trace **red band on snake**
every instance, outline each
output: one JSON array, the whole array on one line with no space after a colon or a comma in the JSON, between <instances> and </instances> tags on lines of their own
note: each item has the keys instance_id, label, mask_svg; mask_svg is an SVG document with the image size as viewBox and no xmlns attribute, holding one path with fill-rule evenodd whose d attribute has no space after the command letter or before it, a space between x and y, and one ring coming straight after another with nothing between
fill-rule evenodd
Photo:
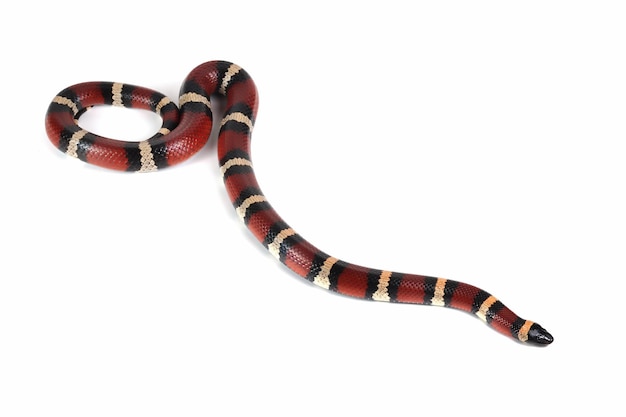
<instances>
[{"instance_id":1,"label":"red band on snake","mask_svg":"<svg viewBox=\"0 0 626 417\"><path fill-rule=\"evenodd\" d=\"M205 146L212 129L211 95L225 96L225 107L218 138L219 165L229 197L239 216L257 239L281 262L300 276L321 287L348 296L370 300L451 307L474 314L495 330L518 341L538 345L549 345L554 338L537 323L522 319L491 294L472 285L448 279L380 270L356 265L335 258L318 249L297 233L276 213L263 194L254 173L250 151L251 132L256 118L258 103L257 89L251 77L240 66L224 61L209 61L191 70L180 89L179 108L164 95L146 88L118 83L96 82L78 84L62 90L52 101L46 115L46 131L52 143L63 152L89 163L112 169L145 172L165 168L185 160ZM79 116L92 106L102 104L147 109L160 114L164 125L152 138L138 142L128 142L101 137L85 130L78 123Z\"/></svg>"}]
</instances>

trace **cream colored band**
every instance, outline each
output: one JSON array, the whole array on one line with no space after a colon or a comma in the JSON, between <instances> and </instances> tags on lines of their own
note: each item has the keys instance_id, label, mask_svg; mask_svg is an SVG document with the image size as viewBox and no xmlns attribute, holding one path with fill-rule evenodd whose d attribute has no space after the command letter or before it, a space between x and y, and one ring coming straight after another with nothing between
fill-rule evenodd
<instances>
[{"instance_id":1,"label":"cream colored band","mask_svg":"<svg viewBox=\"0 0 626 417\"><path fill-rule=\"evenodd\" d=\"M379 277L377 289L372 295L372 299L378 301L382 301L389 302L391 299L388 290L390 280L392 272L388 271L382 271Z\"/></svg>"},{"instance_id":2,"label":"cream colored band","mask_svg":"<svg viewBox=\"0 0 626 417\"><path fill-rule=\"evenodd\" d=\"M531 327L534 323L532 321L526 320L524 324L520 329L519 333L518 334L518 339L522 342L526 342L528 339L528 334Z\"/></svg>"},{"instance_id":3,"label":"cream colored band","mask_svg":"<svg viewBox=\"0 0 626 417\"><path fill-rule=\"evenodd\" d=\"M330 281L329 277L331 268L339 259L332 257L328 257L324 262L321 268L319 273L313 278L313 283L323 288L328 289L330 288Z\"/></svg>"},{"instance_id":4,"label":"cream colored band","mask_svg":"<svg viewBox=\"0 0 626 417\"><path fill-rule=\"evenodd\" d=\"M139 172L149 172L156 171L157 167L154 161L151 145L150 145L147 140L139 142L139 147L141 158L141 167Z\"/></svg>"},{"instance_id":5,"label":"cream colored band","mask_svg":"<svg viewBox=\"0 0 626 417\"><path fill-rule=\"evenodd\" d=\"M123 83L113 83L112 88L112 105L115 106L123 107L122 94Z\"/></svg>"},{"instance_id":6,"label":"cream colored band","mask_svg":"<svg viewBox=\"0 0 626 417\"><path fill-rule=\"evenodd\" d=\"M78 144L83 137L89 132L87 130L81 129L73 134L69 141L68 146L68 147L65 153L70 156L78 158L77 150L78 148Z\"/></svg>"},{"instance_id":7,"label":"cream colored band","mask_svg":"<svg viewBox=\"0 0 626 417\"><path fill-rule=\"evenodd\" d=\"M438 278L436 282L434 294L431 300L431 305L438 306L444 306L445 304L444 297L444 293L447 280L442 278Z\"/></svg>"},{"instance_id":8,"label":"cream colored band","mask_svg":"<svg viewBox=\"0 0 626 417\"><path fill-rule=\"evenodd\" d=\"M183 93L179 98L179 105L181 108L184 104L192 102L201 103L208 107L210 110L211 106L210 101L204 96L200 94L191 92Z\"/></svg>"},{"instance_id":9,"label":"cream colored band","mask_svg":"<svg viewBox=\"0 0 626 417\"><path fill-rule=\"evenodd\" d=\"M226 73L223 79L219 89L219 93L223 95L227 94L226 93L226 90L233 76L237 74L242 68L235 64L231 64Z\"/></svg>"},{"instance_id":10,"label":"cream colored band","mask_svg":"<svg viewBox=\"0 0 626 417\"><path fill-rule=\"evenodd\" d=\"M229 113L226 117L223 118L221 122L221 127L229 121L236 121L243 124L247 125L248 129L252 132L253 126L252 122L249 117L244 114L240 112Z\"/></svg>"},{"instance_id":11,"label":"cream colored band","mask_svg":"<svg viewBox=\"0 0 626 417\"><path fill-rule=\"evenodd\" d=\"M221 175L224 176L224 175L231 167L236 166L248 166L252 167L252 162L249 160L244 158L236 157L238 158L233 158L227 161L220 167Z\"/></svg>"},{"instance_id":12,"label":"cream colored band","mask_svg":"<svg viewBox=\"0 0 626 417\"><path fill-rule=\"evenodd\" d=\"M252 195L244 200L242 203L236 210L240 218L243 220L245 219L247 209L253 204L261 202L265 202L266 200L265 196L261 195Z\"/></svg>"},{"instance_id":13,"label":"cream colored band","mask_svg":"<svg viewBox=\"0 0 626 417\"><path fill-rule=\"evenodd\" d=\"M72 111L75 116L78 112L78 108L75 103L71 100L65 97L60 96L56 96L52 101L55 103L67 106L68 107L72 110Z\"/></svg>"},{"instance_id":14,"label":"cream colored band","mask_svg":"<svg viewBox=\"0 0 626 417\"><path fill-rule=\"evenodd\" d=\"M161 113L162 108L172 102L171 101L169 98L170 97L163 97L157 105L155 109L155 112L160 115Z\"/></svg>"},{"instance_id":15,"label":"cream colored band","mask_svg":"<svg viewBox=\"0 0 626 417\"><path fill-rule=\"evenodd\" d=\"M287 238L296 234L294 230L290 228L286 228L277 234L275 238L268 246L269 251L276 259L280 260L280 247L283 242Z\"/></svg>"},{"instance_id":16,"label":"cream colored band","mask_svg":"<svg viewBox=\"0 0 626 417\"><path fill-rule=\"evenodd\" d=\"M476 313L477 316L482 320L486 322L487 320L486 315L488 311L488 310L497 300L495 297L490 295L481 305L479 309Z\"/></svg>"}]
</instances>

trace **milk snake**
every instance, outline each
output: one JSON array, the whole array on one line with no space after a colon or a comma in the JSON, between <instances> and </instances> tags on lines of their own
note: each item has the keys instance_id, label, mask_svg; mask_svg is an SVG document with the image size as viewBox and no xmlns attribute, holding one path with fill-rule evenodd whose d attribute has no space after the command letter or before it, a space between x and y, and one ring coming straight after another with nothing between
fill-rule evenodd
<instances>
[{"instance_id":1,"label":"milk snake","mask_svg":"<svg viewBox=\"0 0 626 417\"><path fill-rule=\"evenodd\" d=\"M257 89L251 77L240 66L224 61L209 61L198 66L190 72L180 88L179 108L165 96L151 89L119 83L101 82L82 83L63 89L52 101L44 118L48 137L60 151L89 163L117 170L148 172L171 166L187 159L204 146L212 130L211 96L218 95L225 97L225 108L219 133L217 146L220 170L230 199L242 221L271 254L300 276L321 287L349 296L370 300L443 306L473 313L497 331L516 340L536 345L548 345L554 338L537 323L520 318L491 294L472 285L448 279L380 270L356 265L335 258L318 249L289 227L270 205L260 189L253 170L250 153L251 132L256 118L258 103ZM92 106L102 104L145 109L158 113L163 121L161 128L152 138L138 142L120 141L102 137L85 130L78 123L79 116Z\"/></svg>"}]
</instances>

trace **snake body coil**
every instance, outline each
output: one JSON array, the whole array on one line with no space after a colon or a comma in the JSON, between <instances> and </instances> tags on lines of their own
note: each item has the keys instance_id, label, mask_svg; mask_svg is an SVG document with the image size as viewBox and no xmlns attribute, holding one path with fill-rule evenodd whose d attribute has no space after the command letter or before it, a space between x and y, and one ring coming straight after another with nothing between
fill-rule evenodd
<instances>
[{"instance_id":1,"label":"snake body coil","mask_svg":"<svg viewBox=\"0 0 626 417\"><path fill-rule=\"evenodd\" d=\"M319 286L348 296L379 301L445 306L473 313L497 331L516 340L537 345L548 345L554 338L537 323L520 318L491 294L472 285L447 279L373 269L352 264L328 255L311 244L287 225L270 205L261 191L253 170L250 153L250 140L258 105L257 89L250 76L239 66L225 61L211 61L200 65L191 71L181 87L178 107L166 97L150 89L118 83L96 82L78 84L64 89L53 100L46 115L46 131L53 144L63 152L87 162L111 169L148 172L171 166L188 158L205 146L212 129L211 95L225 96L226 103L218 139L218 153L220 168L228 194L239 216L254 235L274 257L302 277ZM82 129L78 123L79 116L90 107L105 104L151 110L160 115L164 125L152 138L139 142L127 142L105 138Z\"/></svg>"}]
</instances>

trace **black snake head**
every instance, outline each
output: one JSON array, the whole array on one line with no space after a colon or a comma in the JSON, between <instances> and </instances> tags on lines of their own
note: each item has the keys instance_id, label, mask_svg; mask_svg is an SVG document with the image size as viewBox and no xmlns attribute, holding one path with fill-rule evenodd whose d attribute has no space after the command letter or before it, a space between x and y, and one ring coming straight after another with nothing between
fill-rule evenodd
<instances>
[{"instance_id":1,"label":"black snake head","mask_svg":"<svg viewBox=\"0 0 626 417\"><path fill-rule=\"evenodd\" d=\"M538 324L534 323L531 327L528 333L528 338L527 343L531 344L545 346L543 345L548 345L552 343L554 339L552 335L542 327Z\"/></svg>"}]
</instances>

